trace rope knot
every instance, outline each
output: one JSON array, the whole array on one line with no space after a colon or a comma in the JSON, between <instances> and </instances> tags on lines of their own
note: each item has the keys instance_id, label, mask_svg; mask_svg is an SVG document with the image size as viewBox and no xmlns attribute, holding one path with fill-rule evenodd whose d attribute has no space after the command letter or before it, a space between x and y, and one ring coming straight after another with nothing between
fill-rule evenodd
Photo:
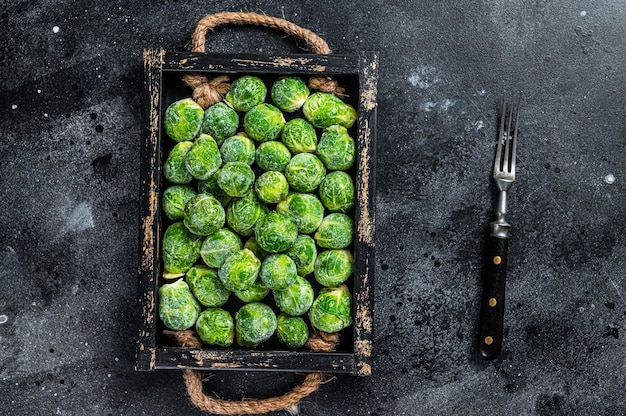
<instances>
[{"instance_id":1,"label":"rope knot","mask_svg":"<svg viewBox=\"0 0 626 416\"><path fill-rule=\"evenodd\" d=\"M201 107L205 109L212 105L221 101L223 96L230 90L229 77L225 75L215 77L211 79L204 75L198 74L184 74L183 79L184 83L193 89L192 97Z\"/></svg>"},{"instance_id":2,"label":"rope knot","mask_svg":"<svg viewBox=\"0 0 626 416\"><path fill-rule=\"evenodd\" d=\"M338 81L328 76L312 76L309 80L309 87L312 89L324 92L330 93L339 97L346 97L345 89L339 85Z\"/></svg>"}]
</instances>

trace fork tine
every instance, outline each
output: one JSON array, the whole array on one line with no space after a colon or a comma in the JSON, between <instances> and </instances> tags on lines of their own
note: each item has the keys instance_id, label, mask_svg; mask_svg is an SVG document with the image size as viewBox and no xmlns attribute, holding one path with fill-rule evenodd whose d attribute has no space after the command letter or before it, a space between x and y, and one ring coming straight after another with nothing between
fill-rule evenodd
<instances>
[{"instance_id":1,"label":"fork tine","mask_svg":"<svg viewBox=\"0 0 626 416\"><path fill-rule=\"evenodd\" d=\"M511 137L511 128L513 116L514 97L512 94L511 102L509 106L510 107L508 113L506 132L506 137L502 139L505 140L504 157L503 156L502 171L505 172L510 172L510 159L511 151L510 147Z\"/></svg>"},{"instance_id":2,"label":"fork tine","mask_svg":"<svg viewBox=\"0 0 626 416\"><path fill-rule=\"evenodd\" d=\"M506 100L504 96L502 102L501 116L498 139L496 149L496 154L494 160L494 168L493 166L494 175L501 170L502 150L503 144L504 128L505 122Z\"/></svg>"},{"instance_id":3,"label":"fork tine","mask_svg":"<svg viewBox=\"0 0 626 416\"><path fill-rule=\"evenodd\" d=\"M513 173L515 172L516 152L516 148L518 129L519 116L519 112L521 101L521 91L518 98L517 106L515 112L515 123L511 146L511 153L510 172ZM513 102L510 106L513 107Z\"/></svg>"}]
</instances>

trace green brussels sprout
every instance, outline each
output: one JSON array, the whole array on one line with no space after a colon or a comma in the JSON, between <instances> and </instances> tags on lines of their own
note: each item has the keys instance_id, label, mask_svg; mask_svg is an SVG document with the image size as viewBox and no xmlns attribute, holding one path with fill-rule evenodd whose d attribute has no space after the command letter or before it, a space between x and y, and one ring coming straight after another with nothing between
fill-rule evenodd
<instances>
[{"instance_id":1,"label":"green brussels sprout","mask_svg":"<svg viewBox=\"0 0 626 416\"><path fill-rule=\"evenodd\" d=\"M283 173L276 171L267 171L258 177L255 184L255 190L259 198L266 203L277 203L286 197L289 192L289 185Z\"/></svg>"},{"instance_id":2,"label":"green brussels sprout","mask_svg":"<svg viewBox=\"0 0 626 416\"><path fill-rule=\"evenodd\" d=\"M283 290L288 288L292 284L293 284L297 276L297 270L294 262L288 255L279 253L277 254L271 254L264 259L261 265L259 276L267 288L274 290Z\"/></svg>"},{"instance_id":3,"label":"green brussels sprout","mask_svg":"<svg viewBox=\"0 0 626 416\"><path fill-rule=\"evenodd\" d=\"M337 287L321 289L317 297L314 301L309 311L309 318L312 326L324 332L330 333L337 332L349 326L352 322L352 297L346 285L341 285Z\"/></svg>"},{"instance_id":4,"label":"green brussels sprout","mask_svg":"<svg viewBox=\"0 0 626 416\"><path fill-rule=\"evenodd\" d=\"M226 221L229 227L242 236L251 236L254 232L254 226L259 219L268 212L267 206L261 202L254 191L251 191L242 198L236 198L231 201L226 210Z\"/></svg>"},{"instance_id":5,"label":"green brussels sprout","mask_svg":"<svg viewBox=\"0 0 626 416\"><path fill-rule=\"evenodd\" d=\"M286 122L282 112L276 107L270 104L264 103L256 106L250 110L245 114L243 126L245 131L251 139L261 142L269 141L278 138Z\"/></svg>"},{"instance_id":6,"label":"green brussels sprout","mask_svg":"<svg viewBox=\"0 0 626 416\"><path fill-rule=\"evenodd\" d=\"M233 136L236 132L239 125L239 116L237 112L223 102L219 102L205 109L204 118L201 128L202 133L208 134L213 137L219 146L227 137Z\"/></svg>"},{"instance_id":7,"label":"green brussels sprout","mask_svg":"<svg viewBox=\"0 0 626 416\"><path fill-rule=\"evenodd\" d=\"M255 106L264 102L267 94L267 88L264 83L259 77L247 75L234 80L231 85L229 92L225 95L224 99L231 107L240 112L247 112Z\"/></svg>"},{"instance_id":8,"label":"green brussels sprout","mask_svg":"<svg viewBox=\"0 0 626 416\"><path fill-rule=\"evenodd\" d=\"M301 118L294 118L286 123L281 134L281 140L292 154L303 153L312 153L316 151L317 147L317 135L313 126L307 121Z\"/></svg>"},{"instance_id":9,"label":"green brussels sprout","mask_svg":"<svg viewBox=\"0 0 626 416\"><path fill-rule=\"evenodd\" d=\"M186 156L189 151L193 147L194 143L190 141L178 142L169 153L163 166L163 174L167 180L175 184L189 184L193 179L193 177L186 167Z\"/></svg>"},{"instance_id":10,"label":"green brussels sprout","mask_svg":"<svg viewBox=\"0 0 626 416\"><path fill-rule=\"evenodd\" d=\"M324 206L331 212L340 212L345 213L353 207L355 200L355 188L354 183L350 175L342 171L335 171L328 174L321 182L319 188L319 197Z\"/></svg>"},{"instance_id":11,"label":"green brussels sprout","mask_svg":"<svg viewBox=\"0 0 626 416\"><path fill-rule=\"evenodd\" d=\"M272 100L282 111L289 112L294 112L302 107L310 93L310 92L306 84L301 78L295 77L283 77L274 82L271 89L271 96Z\"/></svg>"},{"instance_id":12,"label":"green brussels sprout","mask_svg":"<svg viewBox=\"0 0 626 416\"><path fill-rule=\"evenodd\" d=\"M217 180L219 173L221 169L218 169L215 173L205 180L199 180L197 186L198 192L211 195L215 197L223 206L227 206L232 199L233 198L224 192L225 191L218 186Z\"/></svg>"},{"instance_id":13,"label":"green brussels sprout","mask_svg":"<svg viewBox=\"0 0 626 416\"><path fill-rule=\"evenodd\" d=\"M261 262L249 249L242 249L226 258L224 262L218 271L218 275L226 288L231 291L235 292L247 289L256 281L261 266Z\"/></svg>"},{"instance_id":14,"label":"green brussels sprout","mask_svg":"<svg viewBox=\"0 0 626 416\"><path fill-rule=\"evenodd\" d=\"M297 238L298 230L296 225L289 215L276 211L272 211L259 219L255 226L255 235L257 242L261 248L270 253L276 253L284 251L291 247Z\"/></svg>"},{"instance_id":15,"label":"green brussels sprout","mask_svg":"<svg viewBox=\"0 0 626 416\"><path fill-rule=\"evenodd\" d=\"M325 128L335 124L348 128L353 125L357 118L357 111L350 105L345 103L337 97L329 93L323 92L317 92L310 95L305 102L303 106L303 112L306 119L316 127L321 128Z\"/></svg>"},{"instance_id":16,"label":"green brussels sprout","mask_svg":"<svg viewBox=\"0 0 626 416\"><path fill-rule=\"evenodd\" d=\"M353 166L356 158L356 145L354 139L350 137L345 127L338 125L332 125L324 130L317 146L316 154L329 170L347 170Z\"/></svg>"},{"instance_id":17,"label":"green brussels sprout","mask_svg":"<svg viewBox=\"0 0 626 416\"><path fill-rule=\"evenodd\" d=\"M162 196L162 207L165 214L169 219L176 221L183 219L185 205L189 199L195 195L195 191L193 187L186 185L174 185L165 189Z\"/></svg>"},{"instance_id":18,"label":"green brussels sprout","mask_svg":"<svg viewBox=\"0 0 626 416\"><path fill-rule=\"evenodd\" d=\"M254 142L243 133L238 134L227 138L222 144L220 150L223 162L242 162L251 165L255 159L255 151L256 151Z\"/></svg>"},{"instance_id":19,"label":"green brussels sprout","mask_svg":"<svg viewBox=\"0 0 626 416\"><path fill-rule=\"evenodd\" d=\"M205 264L210 267L217 268L221 267L227 257L242 249L242 243L240 237L232 231L226 228L222 228L207 237L202 244L200 250L200 254Z\"/></svg>"},{"instance_id":20,"label":"green brussels sprout","mask_svg":"<svg viewBox=\"0 0 626 416\"><path fill-rule=\"evenodd\" d=\"M200 130L204 115L204 109L191 98L186 98L175 102L168 106L165 112L164 119L164 128L167 135L176 142L193 141Z\"/></svg>"},{"instance_id":21,"label":"green brussels sprout","mask_svg":"<svg viewBox=\"0 0 626 416\"><path fill-rule=\"evenodd\" d=\"M196 331L203 342L210 345L217 345L223 347L230 347L233 343L235 331L234 320L229 312L221 308L213 307L207 309L200 313L196 323Z\"/></svg>"},{"instance_id":22,"label":"green brussels sprout","mask_svg":"<svg viewBox=\"0 0 626 416\"><path fill-rule=\"evenodd\" d=\"M239 291L234 292L237 298L244 302L249 303L254 302L258 302L264 299L269 293L270 289L266 287L259 276L251 286L246 289Z\"/></svg>"},{"instance_id":23,"label":"green brussels sprout","mask_svg":"<svg viewBox=\"0 0 626 416\"><path fill-rule=\"evenodd\" d=\"M274 334L277 326L277 318L271 307L259 302L252 302L241 307L237 312L235 318L235 323L236 339L238 344L244 347L248 347L253 348L266 341Z\"/></svg>"},{"instance_id":24,"label":"green brussels sprout","mask_svg":"<svg viewBox=\"0 0 626 416\"><path fill-rule=\"evenodd\" d=\"M206 180L218 170L222 164L222 161L218 146L214 139L210 136L202 133L196 140L194 144L187 154L185 160L186 167L190 174L197 179Z\"/></svg>"},{"instance_id":25,"label":"green brussels sprout","mask_svg":"<svg viewBox=\"0 0 626 416\"><path fill-rule=\"evenodd\" d=\"M291 317L281 313L278 318L276 332L279 342L289 348L299 348L305 345L309 337L309 328L305 321L300 317Z\"/></svg>"},{"instance_id":26,"label":"green brussels sprout","mask_svg":"<svg viewBox=\"0 0 626 416\"><path fill-rule=\"evenodd\" d=\"M332 213L325 217L314 235L314 239L320 247L334 249L339 249L344 248L350 245L354 237L354 225L353 221L348 215L341 213Z\"/></svg>"},{"instance_id":27,"label":"green brussels sprout","mask_svg":"<svg viewBox=\"0 0 626 416\"><path fill-rule=\"evenodd\" d=\"M308 280L300 276L297 276L293 283L287 288L283 290L273 290L274 297L277 307L283 312L293 316L299 316L305 314L310 308L314 299L314 292L312 287Z\"/></svg>"},{"instance_id":28,"label":"green brussels sprout","mask_svg":"<svg viewBox=\"0 0 626 416\"><path fill-rule=\"evenodd\" d=\"M225 222L225 211L223 207L217 199L211 195L205 194L197 194L190 199L185 206L183 223L193 233L198 235L205 236L212 234L224 226Z\"/></svg>"},{"instance_id":29,"label":"green brussels sprout","mask_svg":"<svg viewBox=\"0 0 626 416\"><path fill-rule=\"evenodd\" d=\"M256 257L260 259L261 261L265 259L270 253L267 252L259 246L254 235L252 235L244 244L244 248L248 248L249 249L254 253Z\"/></svg>"},{"instance_id":30,"label":"green brussels sprout","mask_svg":"<svg viewBox=\"0 0 626 416\"><path fill-rule=\"evenodd\" d=\"M162 254L164 266L164 278L173 278L182 276L190 268L195 264L199 257L200 247L202 243L202 237L194 234L189 231L183 222L175 222L168 227L164 234L162 244Z\"/></svg>"},{"instance_id":31,"label":"green brussels sprout","mask_svg":"<svg viewBox=\"0 0 626 416\"><path fill-rule=\"evenodd\" d=\"M218 276L217 269L211 268L204 265L195 265L188 270L185 277L185 280L189 286L192 293L201 305L209 307L218 307L223 305L229 300L230 292L224 286Z\"/></svg>"},{"instance_id":32,"label":"green brussels sprout","mask_svg":"<svg viewBox=\"0 0 626 416\"><path fill-rule=\"evenodd\" d=\"M248 164L241 162L226 162L223 166L218 175L217 180L218 186L227 194L232 197L243 197L252 189L255 181L255 174Z\"/></svg>"},{"instance_id":33,"label":"green brussels sprout","mask_svg":"<svg viewBox=\"0 0 626 416\"><path fill-rule=\"evenodd\" d=\"M285 176L290 186L295 190L301 192L311 192L316 189L326 174L325 166L318 157L310 153L299 153L294 156L285 169Z\"/></svg>"},{"instance_id":34,"label":"green brussels sprout","mask_svg":"<svg viewBox=\"0 0 626 416\"><path fill-rule=\"evenodd\" d=\"M293 260L296 265L298 275L302 276L306 276L314 271L314 266L317 256L317 247L313 238L304 234L300 234L294 243L285 253Z\"/></svg>"},{"instance_id":35,"label":"green brussels sprout","mask_svg":"<svg viewBox=\"0 0 626 416\"><path fill-rule=\"evenodd\" d=\"M187 330L195 324L200 312L200 306L197 301L193 296L186 282L180 279L172 283L162 284L158 291L159 297L159 317L167 328L174 330Z\"/></svg>"},{"instance_id":36,"label":"green brussels sprout","mask_svg":"<svg viewBox=\"0 0 626 416\"><path fill-rule=\"evenodd\" d=\"M266 171L278 171L283 172L291 159L291 154L288 149L283 143L276 141L268 141L260 144L256 151L256 164L262 169Z\"/></svg>"},{"instance_id":37,"label":"green brussels sprout","mask_svg":"<svg viewBox=\"0 0 626 416\"><path fill-rule=\"evenodd\" d=\"M323 286L330 287L338 286L346 281L354 271L354 259L350 251L346 249L330 249L320 253L317 257L314 266L314 274L316 281Z\"/></svg>"},{"instance_id":38,"label":"green brussels sprout","mask_svg":"<svg viewBox=\"0 0 626 416\"><path fill-rule=\"evenodd\" d=\"M305 193L291 193L276 205L276 210L289 215L296 224L300 234L309 234L317 230L324 217L324 206L318 197L313 194Z\"/></svg>"}]
</instances>

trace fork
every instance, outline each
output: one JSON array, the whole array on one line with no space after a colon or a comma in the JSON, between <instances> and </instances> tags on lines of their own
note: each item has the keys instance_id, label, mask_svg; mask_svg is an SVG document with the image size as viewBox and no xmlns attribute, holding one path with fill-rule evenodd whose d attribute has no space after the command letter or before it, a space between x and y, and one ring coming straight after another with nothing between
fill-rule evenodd
<instances>
[{"instance_id":1,"label":"fork","mask_svg":"<svg viewBox=\"0 0 626 416\"><path fill-rule=\"evenodd\" d=\"M483 282L483 289L479 327L478 352L483 359L493 359L499 356L502 348L506 271L509 230L511 226L506 220L507 204L507 193L515 179L516 146L518 130L519 112L521 97L521 93L516 103L513 95L511 102L507 105L506 97L503 97L498 138L496 148L493 169L493 177L499 192L495 218L490 224L490 233L488 241L488 249L486 271Z\"/></svg>"}]
</instances>

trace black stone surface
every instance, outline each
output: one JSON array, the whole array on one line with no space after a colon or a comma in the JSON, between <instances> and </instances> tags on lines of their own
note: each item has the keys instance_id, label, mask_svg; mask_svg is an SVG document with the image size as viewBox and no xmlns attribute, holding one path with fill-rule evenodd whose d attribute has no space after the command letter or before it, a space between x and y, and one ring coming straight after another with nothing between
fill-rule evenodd
<instances>
[{"instance_id":1,"label":"black stone surface","mask_svg":"<svg viewBox=\"0 0 626 416\"><path fill-rule=\"evenodd\" d=\"M433 414L626 415L626 297L624 217L626 213L625 169L626 119L626 10L622 1L386 1L254 1L153 1L3 1L0 18L0 415L202 415L188 400L180 371L134 372L140 125L143 47L184 51L197 21L205 15L222 11L248 10L283 17L322 35L335 53L348 54L364 50L381 51L378 118L376 276L373 376L366 378L339 375L301 403L301 415L429 415ZM481 362L475 354L483 253L496 195L490 176L498 108L503 92L523 91L517 179L509 199L511 234L503 355L494 362ZM207 51L228 53L292 53L301 51L302 43L265 29L225 27L216 30L207 38ZM285 392L302 378L293 374L218 372L204 386L224 398L267 397Z\"/></svg>"}]
</instances>

